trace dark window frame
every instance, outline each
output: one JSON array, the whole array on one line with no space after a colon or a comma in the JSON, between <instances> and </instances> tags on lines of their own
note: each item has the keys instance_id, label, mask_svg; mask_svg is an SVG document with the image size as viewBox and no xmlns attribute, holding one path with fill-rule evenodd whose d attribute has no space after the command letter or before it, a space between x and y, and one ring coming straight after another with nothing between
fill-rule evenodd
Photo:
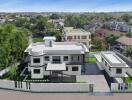
<instances>
[{"instance_id":1,"label":"dark window frame","mask_svg":"<svg viewBox=\"0 0 132 100\"><path fill-rule=\"evenodd\" d=\"M78 71L80 69L76 66L73 66L72 69L72 71Z\"/></svg>"},{"instance_id":2,"label":"dark window frame","mask_svg":"<svg viewBox=\"0 0 132 100\"><path fill-rule=\"evenodd\" d=\"M52 63L61 63L61 56L52 56Z\"/></svg>"},{"instance_id":3,"label":"dark window frame","mask_svg":"<svg viewBox=\"0 0 132 100\"><path fill-rule=\"evenodd\" d=\"M116 70L116 74L121 74L122 73L122 69L118 68Z\"/></svg>"},{"instance_id":4,"label":"dark window frame","mask_svg":"<svg viewBox=\"0 0 132 100\"><path fill-rule=\"evenodd\" d=\"M33 58L33 63L40 63L40 58Z\"/></svg>"},{"instance_id":5,"label":"dark window frame","mask_svg":"<svg viewBox=\"0 0 132 100\"><path fill-rule=\"evenodd\" d=\"M66 66L66 71L68 71L68 66Z\"/></svg>"},{"instance_id":6,"label":"dark window frame","mask_svg":"<svg viewBox=\"0 0 132 100\"><path fill-rule=\"evenodd\" d=\"M78 39L80 39L80 36L78 36Z\"/></svg>"},{"instance_id":7,"label":"dark window frame","mask_svg":"<svg viewBox=\"0 0 132 100\"><path fill-rule=\"evenodd\" d=\"M45 62L46 61L50 61L50 57L48 56L43 57L45 58ZM47 58L46 59L46 57L47 57ZM47 59L48 59L49 60L47 60Z\"/></svg>"},{"instance_id":8,"label":"dark window frame","mask_svg":"<svg viewBox=\"0 0 132 100\"><path fill-rule=\"evenodd\" d=\"M40 74L40 69L34 69L33 72L35 74Z\"/></svg>"},{"instance_id":9,"label":"dark window frame","mask_svg":"<svg viewBox=\"0 0 132 100\"><path fill-rule=\"evenodd\" d=\"M83 35L82 37L81 35L81 39L87 39L87 36Z\"/></svg>"},{"instance_id":10,"label":"dark window frame","mask_svg":"<svg viewBox=\"0 0 132 100\"><path fill-rule=\"evenodd\" d=\"M68 61L69 59L69 57L67 56L63 56L63 61ZM66 57L68 58L65 58Z\"/></svg>"}]
</instances>

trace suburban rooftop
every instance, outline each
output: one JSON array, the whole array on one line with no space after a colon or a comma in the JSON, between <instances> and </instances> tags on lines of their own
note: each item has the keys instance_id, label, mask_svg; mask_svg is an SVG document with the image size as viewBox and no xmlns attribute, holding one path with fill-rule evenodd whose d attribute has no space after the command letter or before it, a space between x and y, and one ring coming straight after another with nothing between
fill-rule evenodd
<instances>
[{"instance_id":1,"label":"suburban rooftop","mask_svg":"<svg viewBox=\"0 0 132 100\"><path fill-rule=\"evenodd\" d=\"M43 40L56 40L56 37L48 36L46 37L44 37Z\"/></svg>"},{"instance_id":2,"label":"suburban rooftop","mask_svg":"<svg viewBox=\"0 0 132 100\"><path fill-rule=\"evenodd\" d=\"M127 36L123 36L118 39L116 41L122 44L127 45L132 45L132 38L126 37Z\"/></svg>"},{"instance_id":3,"label":"suburban rooftop","mask_svg":"<svg viewBox=\"0 0 132 100\"><path fill-rule=\"evenodd\" d=\"M103 52L95 54L94 55L99 62L102 62L102 58L103 58L109 63L110 67L129 67L126 63L113 52L111 51L103 51Z\"/></svg>"},{"instance_id":4,"label":"suburban rooftop","mask_svg":"<svg viewBox=\"0 0 132 100\"><path fill-rule=\"evenodd\" d=\"M53 52L61 54L59 53L66 53L64 54L68 53L75 54L73 53L77 54L75 53L82 54L85 52L89 52L85 45L81 44L83 43L71 42L53 42L53 45L50 47L45 46L45 43L43 42L39 42L37 43L33 43L29 45L29 46L25 51L25 52L29 52L29 53L33 52L37 52L35 53L39 52L43 53L41 52L46 53L53 53Z\"/></svg>"},{"instance_id":5,"label":"suburban rooftop","mask_svg":"<svg viewBox=\"0 0 132 100\"><path fill-rule=\"evenodd\" d=\"M75 29L72 27L65 27L64 30L66 33L66 34L70 34L83 35L90 35L91 33L86 31L82 29Z\"/></svg>"},{"instance_id":6,"label":"suburban rooftop","mask_svg":"<svg viewBox=\"0 0 132 100\"><path fill-rule=\"evenodd\" d=\"M102 57L106 59L105 60L112 66L110 67L128 67L128 65L120 58L113 52L109 51L105 52L106 51L102 52L101 53Z\"/></svg>"}]
</instances>

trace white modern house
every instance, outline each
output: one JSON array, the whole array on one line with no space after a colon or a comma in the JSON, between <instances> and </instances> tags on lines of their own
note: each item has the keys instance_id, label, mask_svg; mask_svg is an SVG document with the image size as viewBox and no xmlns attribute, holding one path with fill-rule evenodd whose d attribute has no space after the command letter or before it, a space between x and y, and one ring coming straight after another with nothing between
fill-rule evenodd
<instances>
[{"instance_id":1,"label":"white modern house","mask_svg":"<svg viewBox=\"0 0 132 100\"><path fill-rule=\"evenodd\" d=\"M76 76L77 75L81 75L81 68L84 64L85 54L89 52L87 48L84 44L75 42L55 42L56 38L54 37L44 37L45 42L41 42L35 43L30 44L25 51L26 52L27 52L29 56L28 71L31 72L31 78L41 79L42 78L45 76L54 76L58 77L62 75L64 76L67 75L72 75Z\"/></svg>"},{"instance_id":2,"label":"white modern house","mask_svg":"<svg viewBox=\"0 0 132 100\"><path fill-rule=\"evenodd\" d=\"M91 33L86 31L82 29L75 29L72 27L64 27L64 39L63 37L64 41L73 42L79 42L84 44L87 46L88 50L91 46L90 41L91 43Z\"/></svg>"},{"instance_id":3,"label":"white modern house","mask_svg":"<svg viewBox=\"0 0 132 100\"><path fill-rule=\"evenodd\" d=\"M101 55L95 55L95 56L100 63L102 67L103 71L104 69L110 77L125 77L127 71L129 67L124 61L113 52L111 51L104 51L99 54Z\"/></svg>"}]
</instances>

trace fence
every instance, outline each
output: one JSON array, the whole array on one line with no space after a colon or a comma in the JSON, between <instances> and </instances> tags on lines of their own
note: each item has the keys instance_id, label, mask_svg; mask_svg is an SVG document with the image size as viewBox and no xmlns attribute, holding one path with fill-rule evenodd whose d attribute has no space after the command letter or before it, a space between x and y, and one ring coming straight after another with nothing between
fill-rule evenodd
<instances>
[{"instance_id":1,"label":"fence","mask_svg":"<svg viewBox=\"0 0 132 100\"><path fill-rule=\"evenodd\" d=\"M111 91L114 92L132 92L132 83L111 83Z\"/></svg>"},{"instance_id":2,"label":"fence","mask_svg":"<svg viewBox=\"0 0 132 100\"><path fill-rule=\"evenodd\" d=\"M86 83L36 83L24 82L16 81L4 80L0 80L0 88L5 89L18 90L22 91L37 92L89 92L90 88L89 90L90 84Z\"/></svg>"}]
</instances>

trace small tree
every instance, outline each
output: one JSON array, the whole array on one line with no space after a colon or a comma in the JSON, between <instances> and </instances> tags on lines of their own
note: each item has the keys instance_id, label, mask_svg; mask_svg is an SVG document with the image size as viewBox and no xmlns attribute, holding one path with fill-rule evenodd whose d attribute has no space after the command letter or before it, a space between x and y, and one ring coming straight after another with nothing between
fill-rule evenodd
<instances>
[{"instance_id":1,"label":"small tree","mask_svg":"<svg viewBox=\"0 0 132 100\"><path fill-rule=\"evenodd\" d=\"M126 48L124 51L125 56L130 57L132 60L132 48Z\"/></svg>"},{"instance_id":2,"label":"small tree","mask_svg":"<svg viewBox=\"0 0 132 100\"><path fill-rule=\"evenodd\" d=\"M14 66L11 66L9 73L11 81L12 80L13 80L17 73L17 69L16 65L12 65Z\"/></svg>"}]
</instances>

